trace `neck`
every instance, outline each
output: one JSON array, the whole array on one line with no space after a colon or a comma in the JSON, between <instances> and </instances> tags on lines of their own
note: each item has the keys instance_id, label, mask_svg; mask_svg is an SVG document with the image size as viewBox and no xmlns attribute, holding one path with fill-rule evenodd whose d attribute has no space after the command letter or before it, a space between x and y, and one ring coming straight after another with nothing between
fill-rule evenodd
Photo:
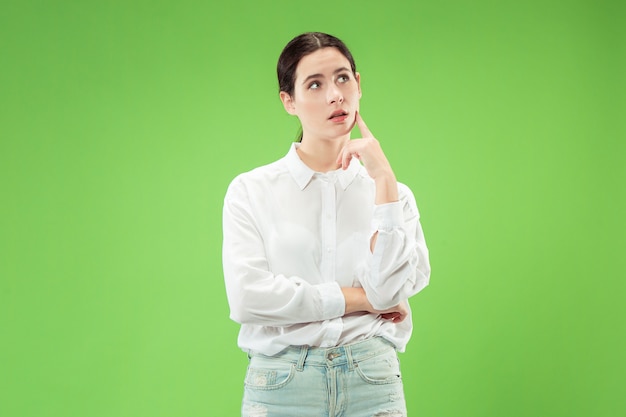
<instances>
[{"instance_id":1,"label":"neck","mask_svg":"<svg viewBox=\"0 0 626 417\"><path fill-rule=\"evenodd\" d=\"M303 137L302 141L297 150L300 159L310 168L317 172L326 172L338 169L340 165L337 164L336 160L341 150L350 139L349 134L342 138L336 138L332 140L316 140Z\"/></svg>"}]
</instances>

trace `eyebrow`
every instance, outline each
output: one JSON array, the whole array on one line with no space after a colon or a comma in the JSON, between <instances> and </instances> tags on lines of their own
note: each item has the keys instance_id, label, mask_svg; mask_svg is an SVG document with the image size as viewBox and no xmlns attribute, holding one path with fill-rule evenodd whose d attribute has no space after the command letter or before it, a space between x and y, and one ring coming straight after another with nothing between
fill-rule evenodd
<instances>
[{"instance_id":1,"label":"eyebrow","mask_svg":"<svg viewBox=\"0 0 626 417\"><path fill-rule=\"evenodd\" d=\"M322 78L325 76L322 74L318 73L307 76L303 81L302 84L306 84L307 81L313 78ZM341 67L333 71L333 75L344 71L351 71L347 68L345 67Z\"/></svg>"}]
</instances>

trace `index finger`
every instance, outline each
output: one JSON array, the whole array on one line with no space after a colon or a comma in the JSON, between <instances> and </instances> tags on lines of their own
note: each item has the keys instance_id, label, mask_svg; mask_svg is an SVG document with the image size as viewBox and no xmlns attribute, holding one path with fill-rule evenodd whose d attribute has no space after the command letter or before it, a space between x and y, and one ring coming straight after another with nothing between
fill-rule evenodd
<instances>
[{"instance_id":1,"label":"index finger","mask_svg":"<svg viewBox=\"0 0 626 417\"><path fill-rule=\"evenodd\" d=\"M357 111L356 118L357 124L361 133L362 137L370 137L370 138L374 137L363 120L359 111Z\"/></svg>"}]
</instances>

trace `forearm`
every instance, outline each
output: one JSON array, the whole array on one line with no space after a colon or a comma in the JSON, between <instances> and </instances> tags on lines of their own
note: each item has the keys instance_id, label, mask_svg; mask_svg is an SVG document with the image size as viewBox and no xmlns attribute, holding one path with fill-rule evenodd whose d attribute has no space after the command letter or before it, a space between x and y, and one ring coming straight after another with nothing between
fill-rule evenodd
<instances>
[{"instance_id":1,"label":"forearm","mask_svg":"<svg viewBox=\"0 0 626 417\"><path fill-rule=\"evenodd\" d=\"M351 287L343 287L341 289L345 299L345 314L363 311L368 311L372 308L367 298L365 292L363 288Z\"/></svg>"},{"instance_id":2,"label":"forearm","mask_svg":"<svg viewBox=\"0 0 626 417\"><path fill-rule=\"evenodd\" d=\"M376 190L375 199L375 204L379 205L398 201L398 186L397 181L393 172L389 168L389 172L384 175L380 175L375 178L375 186Z\"/></svg>"},{"instance_id":3,"label":"forearm","mask_svg":"<svg viewBox=\"0 0 626 417\"><path fill-rule=\"evenodd\" d=\"M375 179L375 186L376 190L375 199L375 204L380 205L398 201L398 195L397 182L394 174L391 171L388 175L382 176ZM376 245L378 234L377 230L372 236L370 240L370 251L373 252Z\"/></svg>"},{"instance_id":4,"label":"forearm","mask_svg":"<svg viewBox=\"0 0 626 417\"><path fill-rule=\"evenodd\" d=\"M287 326L295 324L326 320L341 317L344 313L344 297L338 283L328 283L313 285L300 278L272 274L268 272L255 274L254 270L250 270L251 278L244 278L241 274L238 278L225 268L226 286L231 313L231 318L238 323L273 326Z\"/></svg>"}]
</instances>

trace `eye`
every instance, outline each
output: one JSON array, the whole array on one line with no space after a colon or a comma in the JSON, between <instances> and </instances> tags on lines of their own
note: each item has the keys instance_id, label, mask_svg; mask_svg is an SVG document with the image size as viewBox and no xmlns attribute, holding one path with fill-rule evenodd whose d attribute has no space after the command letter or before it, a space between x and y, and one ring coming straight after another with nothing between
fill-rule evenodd
<instances>
[{"instance_id":1,"label":"eye","mask_svg":"<svg viewBox=\"0 0 626 417\"><path fill-rule=\"evenodd\" d=\"M345 74L342 74L338 76L337 80L341 83L345 83L349 81L350 79L349 75Z\"/></svg>"},{"instance_id":2,"label":"eye","mask_svg":"<svg viewBox=\"0 0 626 417\"><path fill-rule=\"evenodd\" d=\"M315 90L319 88L320 87L320 83L316 81L314 81L310 83L308 88L312 90Z\"/></svg>"}]
</instances>

